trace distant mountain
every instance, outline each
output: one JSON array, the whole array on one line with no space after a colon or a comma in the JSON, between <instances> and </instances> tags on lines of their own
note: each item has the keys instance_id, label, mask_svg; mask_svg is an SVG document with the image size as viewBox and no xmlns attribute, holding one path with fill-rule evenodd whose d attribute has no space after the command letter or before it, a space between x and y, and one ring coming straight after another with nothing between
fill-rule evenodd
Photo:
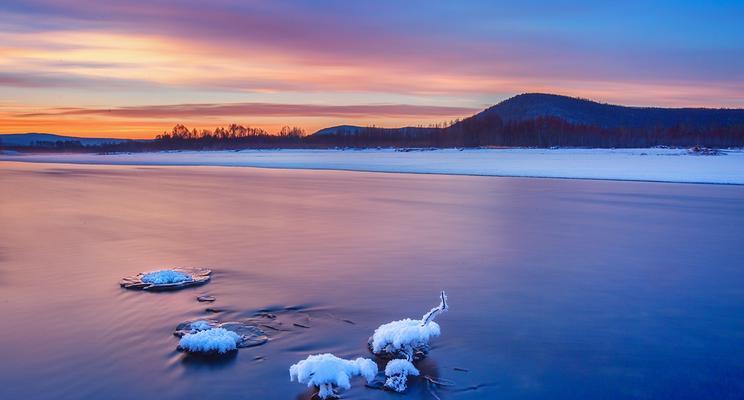
<instances>
[{"instance_id":1,"label":"distant mountain","mask_svg":"<svg viewBox=\"0 0 744 400\"><path fill-rule=\"evenodd\" d=\"M335 126L326 128L316 131L313 135L321 136L328 135L351 135L357 133L364 128L360 126L346 125Z\"/></svg>"},{"instance_id":2,"label":"distant mountain","mask_svg":"<svg viewBox=\"0 0 744 400\"><path fill-rule=\"evenodd\" d=\"M340 125L319 130L310 136L325 136L338 135L342 136L351 135L357 135L372 132L379 134L397 134L418 135L430 133L433 128L419 127L386 128L374 127L368 127L349 125Z\"/></svg>"},{"instance_id":3,"label":"distant mountain","mask_svg":"<svg viewBox=\"0 0 744 400\"><path fill-rule=\"evenodd\" d=\"M53 145L59 143L73 143L77 142L83 146L99 146L105 144L115 144L133 141L130 139L103 138L88 138L67 136L45 133L20 133L18 134L0 134L0 145L8 146L29 147L42 146L46 144Z\"/></svg>"},{"instance_id":4,"label":"distant mountain","mask_svg":"<svg viewBox=\"0 0 744 400\"><path fill-rule=\"evenodd\" d=\"M594 126L604 128L668 128L683 125L695 128L708 128L714 126L730 126L744 123L744 109L679 108L635 107L605 104L583 99L553 94L529 93L515 96L487 109L472 118L486 118L496 115L505 123L526 121L542 117L555 117L572 124Z\"/></svg>"}]
</instances>

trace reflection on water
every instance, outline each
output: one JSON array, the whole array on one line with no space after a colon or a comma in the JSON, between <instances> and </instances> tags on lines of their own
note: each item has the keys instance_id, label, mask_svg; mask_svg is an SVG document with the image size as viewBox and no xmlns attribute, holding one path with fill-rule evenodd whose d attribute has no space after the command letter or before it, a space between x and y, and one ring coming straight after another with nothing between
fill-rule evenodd
<instances>
[{"instance_id":1,"label":"reflection on water","mask_svg":"<svg viewBox=\"0 0 744 400\"><path fill-rule=\"evenodd\" d=\"M366 339L379 324L406 317L418 318L436 302L439 290L447 289L452 310L439 318L443 336L435 340L429 358L418 365L423 374L455 384L434 389L441 399L550 398L740 398L744 392L744 279L742 238L744 222L744 187L588 181L439 176L206 167L114 167L0 163L0 398L56 399L209 398L311 398L312 392L289 380L288 367L311 353L332 352L343 358L367 356ZM200 318L234 321L262 318L266 313L277 316L267 344L245 349L220 362L194 358L177 351L173 331L178 322ZM208 285L174 292L154 293L122 290L117 284L122 277L166 266L206 267L216 271ZM352 399L404 397L366 387L359 379L343 397ZM431 383L413 378L406 398L431 399ZM214 303L198 303L199 295L215 295Z\"/></svg>"}]
</instances>

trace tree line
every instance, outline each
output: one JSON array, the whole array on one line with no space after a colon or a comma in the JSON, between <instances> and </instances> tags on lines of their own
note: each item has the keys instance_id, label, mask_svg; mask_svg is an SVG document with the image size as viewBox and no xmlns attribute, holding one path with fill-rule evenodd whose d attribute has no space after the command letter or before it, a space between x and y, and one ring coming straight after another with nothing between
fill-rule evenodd
<instances>
[{"instance_id":1,"label":"tree line","mask_svg":"<svg viewBox=\"0 0 744 400\"><path fill-rule=\"evenodd\" d=\"M395 128L363 127L349 130L340 129L320 135L308 135L301 128L285 126L277 133L272 134L262 129L235 124L213 129L190 129L182 124L175 125L172 130L156 136L154 140L125 142L86 146L76 142L39 143L35 148L63 151L96 151L111 152L177 150L215 150L257 148L314 148L433 147L439 148L495 146L502 147L583 147L608 148L668 146L679 147L703 146L708 147L744 147L744 125L714 125L703 127L681 124L670 127L630 127L612 128L572 123L558 117L539 117L527 120L505 122L497 115L478 115L462 120L457 120L446 126Z\"/></svg>"}]
</instances>

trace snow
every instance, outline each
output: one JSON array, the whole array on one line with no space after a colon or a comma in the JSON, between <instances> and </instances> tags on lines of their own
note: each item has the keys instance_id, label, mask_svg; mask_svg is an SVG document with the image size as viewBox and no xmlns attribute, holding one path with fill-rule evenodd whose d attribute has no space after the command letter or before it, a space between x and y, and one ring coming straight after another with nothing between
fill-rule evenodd
<instances>
[{"instance_id":1,"label":"snow","mask_svg":"<svg viewBox=\"0 0 744 400\"><path fill-rule=\"evenodd\" d=\"M164 284L170 284L191 281L192 277L189 275L178 271L170 270L161 270L144 274L141 278L142 282L159 285Z\"/></svg>"},{"instance_id":2,"label":"snow","mask_svg":"<svg viewBox=\"0 0 744 400\"><path fill-rule=\"evenodd\" d=\"M370 383L378 372L377 365L371 360L363 358L358 358L354 360L347 360L339 358L329 353L324 354L312 355L290 367L290 379L293 381L297 380L300 383L306 383L308 387L317 386L319 389L319 398L324 399L334 395L336 388L349 389L351 386L350 379L358 375L362 376Z\"/></svg>"},{"instance_id":3,"label":"snow","mask_svg":"<svg viewBox=\"0 0 744 400\"><path fill-rule=\"evenodd\" d=\"M210 328L212 329L202 330L192 334L187 334L180 339L179 348L189 352L204 353L210 353L214 352L223 354L237 349L237 344L240 340L241 336L231 331L221 328Z\"/></svg>"},{"instance_id":4,"label":"snow","mask_svg":"<svg viewBox=\"0 0 744 400\"><path fill-rule=\"evenodd\" d=\"M0 155L0 161L12 161L130 165L175 165L232 166L274 168L339 170L363 171L529 177L600 179L697 183L744 184L744 149L724 150L721 156L702 156L689 154L687 149L579 149L562 148L556 149L446 149L431 151L416 151L402 152L391 149L339 150L256 150L228 151L190 151L106 154L38 154Z\"/></svg>"},{"instance_id":5,"label":"snow","mask_svg":"<svg viewBox=\"0 0 744 400\"><path fill-rule=\"evenodd\" d=\"M386 376L400 375L404 374L418 376L419 372L411 362L406 360L400 359L394 359L389 362L386 366L385 371Z\"/></svg>"},{"instance_id":6,"label":"snow","mask_svg":"<svg viewBox=\"0 0 744 400\"><path fill-rule=\"evenodd\" d=\"M406 391L407 385L407 376L418 376L419 372L410 361L401 359L396 359L389 361L385 368L385 374L387 378L385 383L385 387L400 392Z\"/></svg>"}]
</instances>

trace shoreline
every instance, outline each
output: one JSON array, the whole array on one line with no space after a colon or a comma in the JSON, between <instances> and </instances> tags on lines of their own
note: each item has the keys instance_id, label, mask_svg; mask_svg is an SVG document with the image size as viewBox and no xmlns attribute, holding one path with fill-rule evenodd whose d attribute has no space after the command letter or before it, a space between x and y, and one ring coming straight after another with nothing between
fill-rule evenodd
<instances>
[{"instance_id":1,"label":"shoreline","mask_svg":"<svg viewBox=\"0 0 744 400\"><path fill-rule=\"evenodd\" d=\"M637 183L671 184L680 185L704 185L727 186L744 186L744 183L709 182L652 180L643 180L608 178L594 178L547 176L496 175L457 173L391 171L362 170L354 169L319 168L281 167L258 166L220 165L196 164L128 164L120 163L116 164L104 163L74 162L34 161L12 161L0 159L0 163L6 162L10 163L79 166L101 166L124 167L152 167L175 168L184 167L207 168L252 169L267 170L306 171L381 174L435 176L470 177L481 178L505 178L524 179L557 180L597 181L608 182Z\"/></svg>"}]
</instances>

